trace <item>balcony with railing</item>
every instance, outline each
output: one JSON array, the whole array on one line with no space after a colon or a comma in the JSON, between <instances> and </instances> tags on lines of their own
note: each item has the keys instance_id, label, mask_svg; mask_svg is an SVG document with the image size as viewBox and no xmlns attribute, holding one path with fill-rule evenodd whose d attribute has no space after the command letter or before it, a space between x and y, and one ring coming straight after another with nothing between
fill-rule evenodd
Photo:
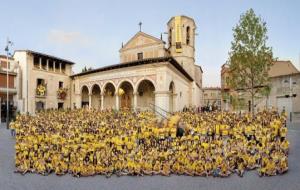
<instances>
[{"instance_id":1,"label":"balcony with railing","mask_svg":"<svg viewBox=\"0 0 300 190\"><path fill-rule=\"evenodd\" d=\"M279 95L285 96L283 95L288 95L292 92L291 91L290 87L278 87L276 90L276 94Z\"/></svg>"},{"instance_id":2,"label":"balcony with railing","mask_svg":"<svg viewBox=\"0 0 300 190\"><path fill-rule=\"evenodd\" d=\"M36 89L36 97L41 98L45 98L47 95L47 85L45 84L39 84Z\"/></svg>"},{"instance_id":3,"label":"balcony with railing","mask_svg":"<svg viewBox=\"0 0 300 190\"><path fill-rule=\"evenodd\" d=\"M57 91L57 98L61 100L65 100L67 96L67 94L68 88L59 88Z\"/></svg>"}]
</instances>

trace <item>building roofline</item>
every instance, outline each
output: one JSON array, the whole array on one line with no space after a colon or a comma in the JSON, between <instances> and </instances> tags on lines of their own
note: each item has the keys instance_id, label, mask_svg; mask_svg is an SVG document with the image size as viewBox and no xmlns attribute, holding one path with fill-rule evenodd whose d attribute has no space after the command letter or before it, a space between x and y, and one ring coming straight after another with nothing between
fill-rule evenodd
<instances>
[{"instance_id":1,"label":"building roofline","mask_svg":"<svg viewBox=\"0 0 300 190\"><path fill-rule=\"evenodd\" d=\"M196 65L195 63L195 66L199 67L202 73L203 73L203 69L202 68L200 65Z\"/></svg>"},{"instance_id":2,"label":"building roofline","mask_svg":"<svg viewBox=\"0 0 300 190\"><path fill-rule=\"evenodd\" d=\"M268 78L274 78L287 76L291 76L300 75L300 72L297 72L297 73L283 74L281 75L271 76Z\"/></svg>"},{"instance_id":3,"label":"building roofline","mask_svg":"<svg viewBox=\"0 0 300 190\"><path fill-rule=\"evenodd\" d=\"M221 87L203 87L203 90L221 90Z\"/></svg>"},{"instance_id":4,"label":"building roofline","mask_svg":"<svg viewBox=\"0 0 300 190\"><path fill-rule=\"evenodd\" d=\"M165 44L165 40L164 42L163 40L158 38L154 36L141 31L138 32L127 41L123 46L123 48L122 46L119 50L120 53L123 49L124 51L124 49L135 37L139 35L143 35L153 39L154 40L163 44Z\"/></svg>"},{"instance_id":5,"label":"building roofline","mask_svg":"<svg viewBox=\"0 0 300 190\"><path fill-rule=\"evenodd\" d=\"M169 56L167 57L150 58L146 59L138 60L124 63L120 63L112 65L110 65L102 67L88 71L79 73L70 76L73 78L76 77L90 74L100 72L106 71L123 68L149 64L158 64L162 62L168 62L172 65L185 76L188 80L193 81L193 79L183 68L173 57Z\"/></svg>"},{"instance_id":6,"label":"building roofline","mask_svg":"<svg viewBox=\"0 0 300 190\"><path fill-rule=\"evenodd\" d=\"M0 58L7 59L7 56L5 55L0 55ZM8 57L9 60L15 60L11 57Z\"/></svg>"},{"instance_id":7,"label":"building roofline","mask_svg":"<svg viewBox=\"0 0 300 190\"><path fill-rule=\"evenodd\" d=\"M40 56L46 57L51 59L55 59L65 63L68 64L72 65L75 64L74 62L61 58L54 56L43 53L38 52L31 50L15 50L14 53L17 52L24 52L35 55Z\"/></svg>"},{"instance_id":8,"label":"building roofline","mask_svg":"<svg viewBox=\"0 0 300 190\"><path fill-rule=\"evenodd\" d=\"M293 67L291 68L297 71L296 73L300 73L300 72L294 64L289 60L283 61L285 60L278 60L273 63L277 62L280 63L285 63L285 62L289 64L289 66Z\"/></svg>"},{"instance_id":9,"label":"building roofline","mask_svg":"<svg viewBox=\"0 0 300 190\"><path fill-rule=\"evenodd\" d=\"M184 15L175 15L178 16L184 17L193 21L195 26L196 29L197 27L197 26L194 19L191 17ZM172 17L168 20L167 25L169 25L169 24L174 17L175 19L175 16Z\"/></svg>"}]
</instances>

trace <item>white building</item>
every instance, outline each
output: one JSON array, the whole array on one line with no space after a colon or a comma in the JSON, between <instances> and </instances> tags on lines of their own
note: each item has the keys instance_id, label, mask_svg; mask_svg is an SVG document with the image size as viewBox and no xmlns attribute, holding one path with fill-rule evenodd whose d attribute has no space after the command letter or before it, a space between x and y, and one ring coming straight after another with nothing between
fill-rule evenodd
<instances>
[{"instance_id":1,"label":"white building","mask_svg":"<svg viewBox=\"0 0 300 190\"><path fill-rule=\"evenodd\" d=\"M170 19L167 24L168 34L168 42L166 43L161 39L152 36L140 31L133 36L120 50L120 63L99 68L77 74L71 75L73 62L52 56L28 50L15 51L14 59L19 62L22 72L22 88L20 100L23 102L23 112L35 113L36 110L54 108L76 108L87 106L90 108L103 109L111 108L116 109L122 108L143 109L155 109L165 115L164 111L171 112L182 110L186 106L200 106L202 102L202 71L201 67L195 64L195 34L196 26L193 19L185 16L177 16ZM62 87L67 88L67 96L63 99L57 95L58 92ZM41 94L39 89L45 89L47 90Z\"/></svg>"}]
</instances>

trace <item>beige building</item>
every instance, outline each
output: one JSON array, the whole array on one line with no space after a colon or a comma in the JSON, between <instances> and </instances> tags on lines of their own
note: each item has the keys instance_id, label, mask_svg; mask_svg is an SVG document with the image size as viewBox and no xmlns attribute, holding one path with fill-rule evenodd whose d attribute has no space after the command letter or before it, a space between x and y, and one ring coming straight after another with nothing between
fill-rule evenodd
<instances>
[{"instance_id":1,"label":"beige building","mask_svg":"<svg viewBox=\"0 0 300 190\"><path fill-rule=\"evenodd\" d=\"M262 99L260 103L258 103L258 108L265 107L263 106L270 107L276 107L280 111L285 110L288 114L289 120L296 120L300 121L300 71L289 61L275 61L269 72L271 91L269 96Z\"/></svg>"},{"instance_id":2,"label":"beige building","mask_svg":"<svg viewBox=\"0 0 300 190\"><path fill-rule=\"evenodd\" d=\"M58 89L69 89L71 80L70 75L71 75L73 62L52 56L28 50L16 50L13 56L14 60L18 62L21 70L19 74L21 79L20 92L18 96L20 110L24 113L34 113L39 110L43 109L58 108L66 108L70 107L70 90L66 90L67 95L63 97L58 94Z\"/></svg>"},{"instance_id":3,"label":"beige building","mask_svg":"<svg viewBox=\"0 0 300 190\"><path fill-rule=\"evenodd\" d=\"M28 50L15 51L14 58L18 62L21 68L22 88L20 98L21 106L23 112L35 113L37 110L53 108L76 108L85 107L100 109L107 109L111 108L116 109L122 108L141 109L154 109L161 114L182 110L186 106L194 106L199 107L202 103L202 71L201 67L195 64L195 34L196 26L193 19L185 16L177 16L170 19L167 24L168 38L167 43L160 39L140 31L133 36L119 51L120 55L120 63L103 67L72 75L72 68L73 62L52 56ZM62 91L66 91L63 99L57 94Z\"/></svg>"},{"instance_id":4,"label":"beige building","mask_svg":"<svg viewBox=\"0 0 300 190\"><path fill-rule=\"evenodd\" d=\"M221 88L219 87L204 87L203 90L203 105L207 107L212 107L213 110L221 110Z\"/></svg>"},{"instance_id":5,"label":"beige building","mask_svg":"<svg viewBox=\"0 0 300 190\"><path fill-rule=\"evenodd\" d=\"M270 94L267 96L262 96L255 100L255 110L266 108L277 108L280 113L284 109L288 114L288 118L291 120L300 120L300 73L294 65L289 61L275 61L271 67L269 71L269 85L271 88ZM228 65L224 64L222 67L221 73L222 105L222 110L240 110L249 111L251 102L250 96L242 92L235 92L228 87L227 80L230 73ZM231 100L230 95L236 93L244 103L242 105L234 107Z\"/></svg>"}]
</instances>

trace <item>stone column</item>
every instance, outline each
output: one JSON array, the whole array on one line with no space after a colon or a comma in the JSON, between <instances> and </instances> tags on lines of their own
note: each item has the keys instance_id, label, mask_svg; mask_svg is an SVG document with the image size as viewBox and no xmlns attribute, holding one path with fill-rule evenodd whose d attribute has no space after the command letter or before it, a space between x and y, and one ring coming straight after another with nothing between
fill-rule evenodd
<instances>
[{"instance_id":1,"label":"stone column","mask_svg":"<svg viewBox=\"0 0 300 190\"><path fill-rule=\"evenodd\" d=\"M155 105L154 110L155 108L156 114L158 114L160 116L162 115L166 117L167 115L166 111L170 112L169 111L169 101L170 95L169 91L156 91L154 92L155 94ZM164 112L163 110L164 110L165 110Z\"/></svg>"},{"instance_id":2,"label":"stone column","mask_svg":"<svg viewBox=\"0 0 300 190\"><path fill-rule=\"evenodd\" d=\"M39 61L39 69L42 69L42 60L40 56Z\"/></svg>"},{"instance_id":3,"label":"stone column","mask_svg":"<svg viewBox=\"0 0 300 190\"><path fill-rule=\"evenodd\" d=\"M89 94L89 109L91 109L92 98L92 94Z\"/></svg>"},{"instance_id":4,"label":"stone column","mask_svg":"<svg viewBox=\"0 0 300 190\"><path fill-rule=\"evenodd\" d=\"M59 64L59 72L61 73L62 72L61 61Z\"/></svg>"},{"instance_id":5,"label":"stone column","mask_svg":"<svg viewBox=\"0 0 300 190\"><path fill-rule=\"evenodd\" d=\"M133 107L135 111L137 108L137 94L139 93L135 92L133 94Z\"/></svg>"},{"instance_id":6,"label":"stone column","mask_svg":"<svg viewBox=\"0 0 300 190\"><path fill-rule=\"evenodd\" d=\"M56 61L53 61L53 69L54 73L55 71L56 67L55 69L56 65Z\"/></svg>"},{"instance_id":7,"label":"stone column","mask_svg":"<svg viewBox=\"0 0 300 190\"><path fill-rule=\"evenodd\" d=\"M46 63L46 70L49 71L49 60L47 58Z\"/></svg>"},{"instance_id":8,"label":"stone column","mask_svg":"<svg viewBox=\"0 0 300 190\"><path fill-rule=\"evenodd\" d=\"M116 91L115 97L116 95L116 110L119 110L119 96L117 92Z\"/></svg>"},{"instance_id":9,"label":"stone column","mask_svg":"<svg viewBox=\"0 0 300 190\"><path fill-rule=\"evenodd\" d=\"M104 93L101 93L101 110L105 109L104 108Z\"/></svg>"}]
</instances>

